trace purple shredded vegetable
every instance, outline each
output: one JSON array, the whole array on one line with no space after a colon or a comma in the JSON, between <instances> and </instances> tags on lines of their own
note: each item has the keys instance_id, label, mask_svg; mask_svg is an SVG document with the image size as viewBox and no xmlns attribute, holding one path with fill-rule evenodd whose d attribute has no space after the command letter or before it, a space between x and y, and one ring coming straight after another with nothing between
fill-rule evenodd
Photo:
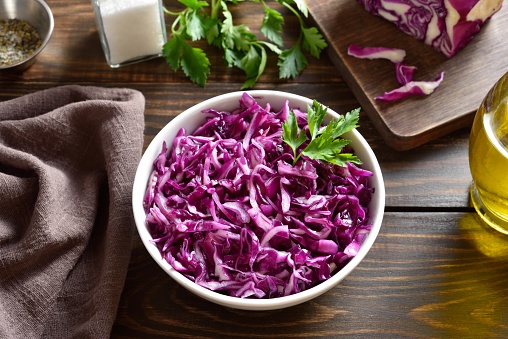
<instances>
[{"instance_id":1,"label":"purple shredded vegetable","mask_svg":"<svg viewBox=\"0 0 508 339\"><path fill-rule=\"evenodd\" d=\"M393 101L401 99L409 96L416 95L428 95L434 92L435 89L440 85L443 80L444 76L444 72L441 72L435 81L411 81L407 82L402 86L396 89L389 92L386 92L382 95L375 98L376 100L387 101Z\"/></svg>"},{"instance_id":2,"label":"purple shredded vegetable","mask_svg":"<svg viewBox=\"0 0 508 339\"><path fill-rule=\"evenodd\" d=\"M401 63L396 63L395 67L396 71L396 78L398 82L400 85L404 85L412 81L413 79L414 72L416 71L416 67L414 66L408 65Z\"/></svg>"},{"instance_id":3,"label":"purple shredded vegetable","mask_svg":"<svg viewBox=\"0 0 508 339\"><path fill-rule=\"evenodd\" d=\"M385 59L389 60L394 63L399 63L403 61L407 53L404 50L396 48L380 47L362 47L357 45L351 44L348 48L348 55L353 56L357 58L368 59Z\"/></svg>"},{"instance_id":4,"label":"purple shredded vegetable","mask_svg":"<svg viewBox=\"0 0 508 339\"><path fill-rule=\"evenodd\" d=\"M390 102L399 100L414 95L430 95L440 85L444 77L444 72L440 73L436 80L432 81L413 81L414 74L417 68L403 63L406 53L405 51L397 48L375 47L362 47L355 45L350 45L348 48L348 55L363 59L386 59L395 64L395 77L398 83L402 86L374 98L377 100Z\"/></svg>"},{"instance_id":5,"label":"purple shredded vegetable","mask_svg":"<svg viewBox=\"0 0 508 339\"><path fill-rule=\"evenodd\" d=\"M169 149L164 141L161 152L155 160L143 203L146 214L146 223L155 244L163 257L174 269L201 286L227 295L244 298L275 298L300 292L330 278L334 271L339 270L356 255L365 237L371 229L368 206L374 190L369 184L368 179L372 173L351 163L341 167L302 156L293 168L292 150L283 142L281 125L290 112L289 101L276 113L268 104L263 108L247 93L243 93L237 109L231 112L216 111L212 108L203 112L212 116L190 136L181 128ZM306 128L306 112L294 109L300 128Z\"/></svg>"}]
</instances>

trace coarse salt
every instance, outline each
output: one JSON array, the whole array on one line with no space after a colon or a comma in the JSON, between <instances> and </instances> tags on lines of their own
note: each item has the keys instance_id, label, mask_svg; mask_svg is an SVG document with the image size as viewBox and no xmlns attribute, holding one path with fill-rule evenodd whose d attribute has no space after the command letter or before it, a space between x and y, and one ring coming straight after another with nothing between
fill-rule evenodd
<instances>
[{"instance_id":1,"label":"coarse salt","mask_svg":"<svg viewBox=\"0 0 508 339\"><path fill-rule=\"evenodd\" d=\"M113 68L129 62L148 57L161 55L163 46L165 42L166 37L163 18L161 15L161 7L160 0L95 0L99 5L100 14L102 22L103 32L103 44L108 62Z\"/></svg>"}]
</instances>

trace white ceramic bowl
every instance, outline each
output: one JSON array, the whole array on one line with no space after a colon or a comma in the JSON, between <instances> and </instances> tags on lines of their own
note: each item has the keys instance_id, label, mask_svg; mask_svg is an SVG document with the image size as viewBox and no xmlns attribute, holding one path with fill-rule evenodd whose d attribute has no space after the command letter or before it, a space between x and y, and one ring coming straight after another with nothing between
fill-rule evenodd
<instances>
[{"instance_id":1,"label":"white ceramic bowl","mask_svg":"<svg viewBox=\"0 0 508 339\"><path fill-rule=\"evenodd\" d=\"M233 92L209 99L194 106L181 113L166 125L155 137L146 150L139 164L135 177L132 196L133 210L136 226L144 245L152 257L164 271L186 289L205 299L221 305L233 308L247 310L270 310L288 307L308 301L328 291L344 279L360 263L372 246L379 232L382 222L385 203L385 189L382 174L376 158L371 148L359 132L355 130L349 132L344 136L352 141L351 145L363 163L362 167L375 173L370 183L375 189L374 195L369 207L372 229L362 245L358 253L347 265L337 272L329 279L309 289L292 295L270 299L244 299L225 295L206 289L193 282L175 270L164 260L155 245L150 242L152 238L145 225L145 214L142 203L154 160L160 152L163 141L168 141L169 148L178 130L183 126L190 135L198 126L204 123L206 115L201 110L212 108L218 110L230 111L239 106L239 100L243 92ZM283 92L266 90L248 91L262 106L269 102L274 111L279 110L287 99L290 103L290 107L298 107L305 110L308 104L312 104L312 100L298 95ZM327 112L332 116L338 116L330 107Z\"/></svg>"}]
</instances>

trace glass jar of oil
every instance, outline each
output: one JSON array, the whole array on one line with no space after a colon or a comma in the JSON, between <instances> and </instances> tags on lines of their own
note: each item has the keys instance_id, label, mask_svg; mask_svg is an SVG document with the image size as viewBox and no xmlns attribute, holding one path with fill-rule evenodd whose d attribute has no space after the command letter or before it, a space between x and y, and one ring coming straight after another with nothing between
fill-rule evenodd
<instances>
[{"instance_id":1,"label":"glass jar of oil","mask_svg":"<svg viewBox=\"0 0 508 339\"><path fill-rule=\"evenodd\" d=\"M473 183L470 190L472 203L482 220L495 229L508 235L508 72L495 83L483 101L476 114L471 132L469 143L469 160Z\"/></svg>"}]
</instances>

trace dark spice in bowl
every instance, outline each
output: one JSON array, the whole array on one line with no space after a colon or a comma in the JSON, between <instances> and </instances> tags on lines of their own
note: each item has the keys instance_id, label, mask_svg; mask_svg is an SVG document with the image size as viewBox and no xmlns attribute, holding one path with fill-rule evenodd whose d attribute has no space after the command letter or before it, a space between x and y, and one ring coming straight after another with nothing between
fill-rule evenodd
<instances>
[{"instance_id":1,"label":"dark spice in bowl","mask_svg":"<svg viewBox=\"0 0 508 339\"><path fill-rule=\"evenodd\" d=\"M0 20L0 66L8 66L19 62L28 58L38 49L41 44L40 36L37 30L29 23L23 20L17 19L9 19L7 20Z\"/></svg>"}]
</instances>

